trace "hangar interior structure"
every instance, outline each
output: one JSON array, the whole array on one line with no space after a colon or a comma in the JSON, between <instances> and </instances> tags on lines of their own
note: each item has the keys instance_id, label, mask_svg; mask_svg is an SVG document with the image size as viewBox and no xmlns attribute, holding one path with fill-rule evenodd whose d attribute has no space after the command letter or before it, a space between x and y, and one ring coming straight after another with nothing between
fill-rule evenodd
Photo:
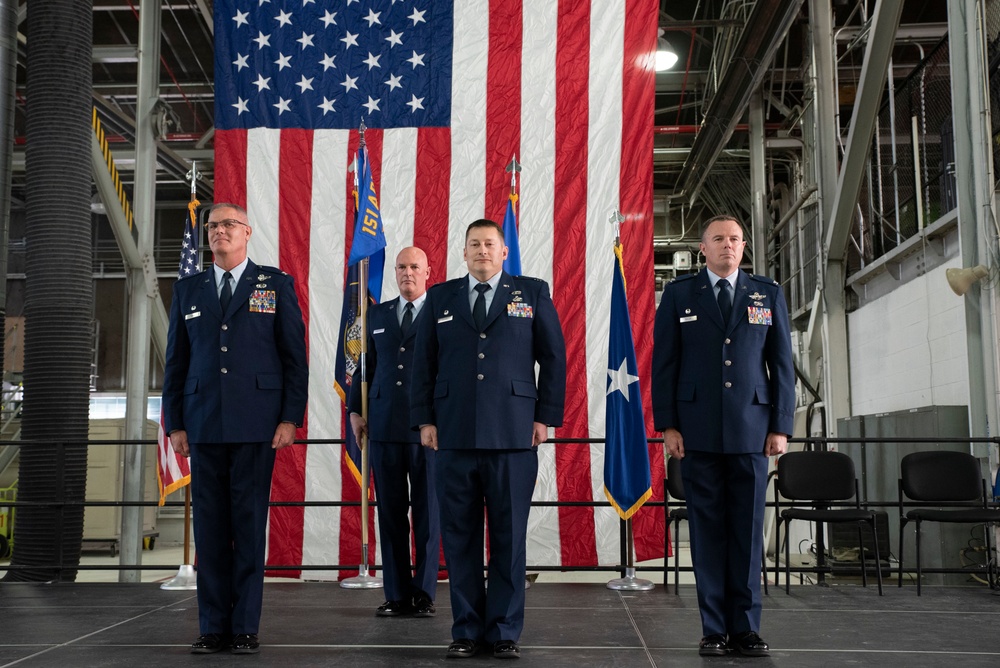
<instances>
[{"instance_id":1,"label":"hangar interior structure","mask_svg":"<svg viewBox=\"0 0 1000 668\"><path fill-rule=\"evenodd\" d=\"M774 277L783 286L791 314L799 387L798 436L969 437L996 435L1000 410L997 287L1000 282L995 166L1000 147L1000 0L660 0L660 47L678 54L677 64L656 76L654 171L654 243L656 287L699 266L699 223L719 212L732 212L745 223L748 246L744 269ZM80 371L90 379L87 406L127 406L125 436L140 439L146 427L146 399L160 388L166 312L192 190L190 172L196 163L195 195L203 204L213 200L213 3L209 0L94 0L81 27L91 82L85 91L105 140L83 147L91 172L82 175L89 195L89 234L75 240L91 249L80 277L93 293L83 315L92 324ZM30 157L28 64L32 31L44 29L31 11L42 3L2 0L0 11L10 48L3 56L7 74L9 171L4 253L6 261L3 431L0 440L19 439L23 399L20 386L28 353L23 336L31 269ZM896 444L870 463L861 448L844 444L860 466L872 466L864 494L886 499L899 457L918 445ZM999 463L996 444L941 444L973 452L993 476ZM11 485L18 467L17 448L0 447L0 488ZM985 266L985 275L965 274L964 296L953 294L944 272ZM137 490L144 463L128 461L123 484ZM150 362L130 363L132 349L152 338ZM147 313L141 299L155 282L157 298ZM54 0L51 11L78 10L73 1ZM50 151L66 150L55 136ZM941 542L966 540L957 534Z\"/></svg>"}]
</instances>

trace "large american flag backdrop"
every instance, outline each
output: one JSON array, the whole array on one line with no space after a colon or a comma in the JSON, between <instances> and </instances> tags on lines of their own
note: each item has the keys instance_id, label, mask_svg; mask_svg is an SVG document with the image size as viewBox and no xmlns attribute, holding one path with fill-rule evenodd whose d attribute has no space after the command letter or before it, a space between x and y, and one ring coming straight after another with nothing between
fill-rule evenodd
<instances>
[{"instance_id":1,"label":"large american flag backdrop","mask_svg":"<svg viewBox=\"0 0 1000 668\"><path fill-rule=\"evenodd\" d=\"M568 367L566 419L555 437L600 439L604 433L613 238L609 215L617 206L628 219L622 228L629 301L640 375L649 377L654 311L652 236L652 152L657 4L656 0L217 0L215 4L216 78L215 199L245 205L254 228L249 254L257 263L274 264L294 276L307 327L310 368L309 407L299 438L341 438L345 427L342 405L332 386L346 266L353 231L352 164L363 122L388 244L383 300L396 295L392 261L400 249L413 243L427 251L434 283L466 274L462 253L466 224L481 217L502 221L510 189L505 167L515 154L522 164L519 221L523 273L549 281L567 341ZM533 507L528 534L528 565L619 564L619 520L611 507ZM275 507L270 515L268 564L360 564L358 508ZM272 494L273 501L359 500L360 492L339 446L311 445L285 449L278 454ZM603 444L541 445L535 501L603 501ZM633 518L638 560L663 556L662 509L646 507ZM663 449L651 448L652 480L663 480ZM336 571L313 572L308 577L335 578ZM650 406L648 382L642 384L645 406Z\"/></svg>"}]
</instances>

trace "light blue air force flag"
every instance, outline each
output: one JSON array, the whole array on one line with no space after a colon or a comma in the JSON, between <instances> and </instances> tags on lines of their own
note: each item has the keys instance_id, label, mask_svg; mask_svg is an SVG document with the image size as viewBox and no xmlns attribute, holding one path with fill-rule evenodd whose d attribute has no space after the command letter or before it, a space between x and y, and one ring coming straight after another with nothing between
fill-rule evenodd
<instances>
[{"instance_id":1,"label":"light blue air force flag","mask_svg":"<svg viewBox=\"0 0 1000 668\"><path fill-rule=\"evenodd\" d=\"M622 265L621 246L616 246L611 299L608 365L608 379L606 393L606 439L604 469L605 494L622 519L628 519L652 496L649 458L634 345L631 330Z\"/></svg>"},{"instance_id":2,"label":"light blue air force flag","mask_svg":"<svg viewBox=\"0 0 1000 668\"><path fill-rule=\"evenodd\" d=\"M508 255L503 264L503 270L511 275L521 275L521 257L519 247L519 241L514 208L517 198L517 194L511 194L508 201L502 226L504 234L504 242L508 249Z\"/></svg>"}]
</instances>

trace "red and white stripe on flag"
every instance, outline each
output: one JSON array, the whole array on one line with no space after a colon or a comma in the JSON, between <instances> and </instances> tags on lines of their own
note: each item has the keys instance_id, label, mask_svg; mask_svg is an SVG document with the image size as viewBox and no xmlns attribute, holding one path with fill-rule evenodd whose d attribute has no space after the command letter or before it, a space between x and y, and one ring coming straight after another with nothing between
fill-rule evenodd
<instances>
[{"instance_id":1,"label":"red and white stripe on flag","mask_svg":"<svg viewBox=\"0 0 1000 668\"><path fill-rule=\"evenodd\" d=\"M157 472L159 488L159 503L161 507L165 502L166 496L190 483L190 473L189 460L174 451L165 432L162 409L158 426L157 463Z\"/></svg>"},{"instance_id":2,"label":"red and white stripe on flag","mask_svg":"<svg viewBox=\"0 0 1000 668\"><path fill-rule=\"evenodd\" d=\"M466 224L481 217L502 221L510 187L504 167L514 153L521 158L520 239L523 272L549 282L567 340L568 369L565 423L554 435L567 438L603 438L613 238L609 215L617 206L627 218L622 228L629 305L640 376L649 377L655 304L652 245L652 153L657 2L648 0L465 0L454 3L451 127L368 129L366 137L388 245L383 300L397 294L391 260L400 249L413 243L428 252L432 283L466 274L462 253ZM297 437L340 438L345 428L341 403L332 386L347 257L353 228L350 166L358 144L357 130L239 129L216 131L215 200L245 204L254 230L249 253L257 263L275 264L294 276L307 325L310 372L308 422ZM528 564L569 566L619 563L619 523L613 508L535 507L529 519ZM357 508L272 508L268 552L268 564L358 564L361 556ZM279 451L271 498L276 501L359 500L359 491L345 464L342 448L318 445ZM603 444L541 445L535 501L603 501ZM663 508L646 506L633 518L638 560L663 556ZM652 480L663 479L663 448L651 447ZM642 383L644 407L651 406L648 383ZM335 578L336 572L310 572L310 578ZM652 435L652 420L647 407L647 431ZM663 498L659 484L653 500Z\"/></svg>"}]
</instances>

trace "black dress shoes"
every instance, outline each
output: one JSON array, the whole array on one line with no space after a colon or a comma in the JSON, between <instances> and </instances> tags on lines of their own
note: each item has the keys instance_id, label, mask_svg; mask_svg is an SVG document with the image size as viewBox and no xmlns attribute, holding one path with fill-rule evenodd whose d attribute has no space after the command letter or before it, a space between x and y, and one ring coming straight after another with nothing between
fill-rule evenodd
<instances>
[{"instance_id":1,"label":"black dress shoes","mask_svg":"<svg viewBox=\"0 0 1000 668\"><path fill-rule=\"evenodd\" d=\"M436 610L434 603L429 597L423 596L419 596L414 599L412 610L412 616L422 618L435 616Z\"/></svg>"},{"instance_id":2,"label":"black dress shoes","mask_svg":"<svg viewBox=\"0 0 1000 668\"><path fill-rule=\"evenodd\" d=\"M476 655L478 651L478 645L476 641L469 639L455 639L449 646L446 654L446 658L470 658Z\"/></svg>"},{"instance_id":3,"label":"black dress shoes","mask_svg":"<svg viewBox=\"0 0 1000 668\"><path fill-rule=\"evenodd\" d=\"M204 634L199 636L195 642L191 645L190 653L205 654L216 653L229 647L229 637L221 634Z\"/></svg>"},{"instance_id":4,"label":"black dress shoes","mask_svg":"<svg viewBox=\"0 0 1000 668\"><path fill-rule=\"evenodd\" d=\"M750 631L738 634L731 637L729 646L731 650L738 653L743 656L752 657L765 657L770 655L768 644L755 632Z\"/></svg>"},{"instance_id":5,"label":"black dress shoes","mask_svg":"<svg viewBox=\"0 0 1000 668\"><path fill-rule=\"evenodd\" d=\"M493 657L500 659L519 659L519 648L518 643L512 640L500 640L493 644Z\"/></svg>"},{"instance_id":6,"label":"black dress shoes","mask_svg":"<svg viewBox=\"0 0 1000 668\"><path fill-rule=\"evenodd\" d=\"M260 649L257 634L238 634L233 637L231 647L231 653L236 654L254 654L259 653Z\"/></svg>"},{"instance_id":7,"label":"black dress shoes","mask_svg":"<svg viewBox=\"0 0 1000 668\"><path fill-rule=\"evenodd\" d=\"M702 638L699 645L699 656L725 656L727 653L727 645L726 636L719 634L714 634Z\"/></svg>"},{"instance_id":8,"label":"black dress shoes","mask_svg":"<svg viewBox=\"0 0 1000 668\"><path fill-rule=\"evenodd\" d=\"M376 616L383 617L392 617L410 614L412 610L408 601L386 601L376 609Z\"/></svg>"}]
</instances>

